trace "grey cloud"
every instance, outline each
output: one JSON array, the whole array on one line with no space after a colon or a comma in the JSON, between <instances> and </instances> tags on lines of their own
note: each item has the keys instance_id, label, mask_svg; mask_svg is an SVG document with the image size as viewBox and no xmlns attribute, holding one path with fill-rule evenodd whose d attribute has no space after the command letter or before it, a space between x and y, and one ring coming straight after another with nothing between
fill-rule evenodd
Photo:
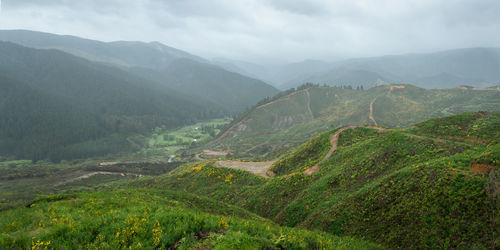
<instances>
[{"instance_id":1,"label":"grey cloud","mask_svg":"<svg viewBox=\"0 0 500 250\"><path fill-rule=\"evenodd\" d=\"M115 40L137 40L148 41L157 40L174 47L209 58L222 57L263 62L276 61L299 61L305 59L334 60L338 58L432 51L462 47L500 46L500 0L410 0L402 1L380 0L311 0L307 1L287 0L123 0L4 0L0 17L0 29L31 29L62 34L69 34L108 41Z\"/></svg>"}]
</instances>

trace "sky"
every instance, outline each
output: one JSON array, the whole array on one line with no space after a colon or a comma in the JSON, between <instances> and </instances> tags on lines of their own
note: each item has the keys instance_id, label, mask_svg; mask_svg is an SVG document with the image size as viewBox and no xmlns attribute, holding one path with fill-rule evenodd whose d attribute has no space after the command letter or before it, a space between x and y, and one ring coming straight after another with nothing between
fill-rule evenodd
<instances>
[{"instance_id":1,"label":"sky","mask_svg":"<svg viewBox=\"0 0 500 250\"><path fill-rule=\"evenodd\" d=\"M150 42L155 41L210 59L221 58L262 63L295 62L307 59L332 61L353 57L362 57L392 54L430 52L449 49L471 47L500 47L500 0L297 0L16 0L0 0L0 29L26 29L59 34L72 35L104 41L129 40Z\"/></svg>"}]
</instances>

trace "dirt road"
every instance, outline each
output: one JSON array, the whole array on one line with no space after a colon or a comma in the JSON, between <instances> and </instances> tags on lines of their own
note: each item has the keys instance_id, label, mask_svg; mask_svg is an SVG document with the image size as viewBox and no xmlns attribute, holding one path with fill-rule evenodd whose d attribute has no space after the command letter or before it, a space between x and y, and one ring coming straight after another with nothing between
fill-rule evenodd
<instances>
[{"instance_id":1,"label":"dirt road","mask_svg":"<svg viewBox=\"0 0 500 250\"><path fill-rule=\"evenodd\" d=\"M270 166L276 161L254 162L245 162L229 160L230 161L217 161L216 164L219 167L223 167L244 170L266 178L274 176L274 173L270 172L269 170Z\"/></svg>"},{"instance_id":2,"label":"dirt road","mask_svg":"<svg viewBox=\"0 0 500 250\"><path fill-rule=\"evenodd\" d=\"M378 126L378 124L374 118L373 113L373 105L377 98L375 98L375 99L371 101L370 106L369 119L376 125L374 126Z\"/></svg>"},{"instance_id":3,"label":"dirt road","mask_svg":"<svg viewBox=\"0 0 500 250\"><path fill-rule=\"evenodd\" d=\"M216 166L244 170L266 178L276 175L271 171L269 169L276 160L271 161L259 162L244 162L231 160L225 161L216 161ZM348 126L340 129L332 135L331 134L330 141L331 147L328 152L321 160L319 163L305 170L304 173L306 175L310 175L319 171L319 164L324 161L331 157L337 148L338 144L338 139L340 134L347 129L359 127L363 127L368 128L375 129L381 132L389 131L389 129L382 128L378 127L368 126Z\"/></svg>"},{"instance_id":4,"label":"dirt road","mask_svg":"<svg viewBox=\"0 0 500 250\"><path fill-rule=\"evenodd\" d=\"M362 127L374 129L378 130L379 132L383 132L388 131L388 129L380 128L381 127L361 126L348 126L340 129L336 132L330 137L330 141L331 147L328 153L322 158L320 162L313 166L305 170L304 173L306 175L310 175L319 171L319 164L324 161L331 157L331 156L336 150L338 146L338 139L340 134L344 131L351 128Z\"/></svg>"}]
</instances>

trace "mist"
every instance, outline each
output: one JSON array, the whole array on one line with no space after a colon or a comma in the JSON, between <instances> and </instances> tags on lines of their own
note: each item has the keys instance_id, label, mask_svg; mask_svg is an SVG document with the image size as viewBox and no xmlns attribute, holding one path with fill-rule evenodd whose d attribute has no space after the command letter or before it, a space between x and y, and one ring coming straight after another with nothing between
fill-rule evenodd
<instances>
[{"instance_id":1,"label":"mist","mask_svg":"<svg viewBox=\"0 0 500 250\"><path fill-rule=\"evenodd\" d=\"M103 1L97 0L79 1L57 0L4 0L0 11L0 29L26 29L68 35L74 35L104 41L129 40L136 41L157 41L209 59L224 58L254 62L262 64L295 62L309 59L331 61L354 57L363 57L393 54L431 52L448 49L471 47L498 47L500 43L500 2L493 0L442 0L376 1L364 0L348 1L338 0L334 1L260 0L229 1L225 0L204 1L200 0L174 1L169 0Z\"/></svg>"}]
</instances>

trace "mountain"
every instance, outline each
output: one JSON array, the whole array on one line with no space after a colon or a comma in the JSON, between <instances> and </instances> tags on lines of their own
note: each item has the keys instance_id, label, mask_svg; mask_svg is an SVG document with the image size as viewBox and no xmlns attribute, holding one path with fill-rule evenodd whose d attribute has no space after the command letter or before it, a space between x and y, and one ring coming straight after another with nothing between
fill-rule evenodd
<instances>
[{"instance_id":1,"label":"mountain","mask_svg":"<svg viewBox=\"0 0 500 250\"><path fill-rule=\"evenodd\" d=\"M216 66L209 65L188 59L177 59L166 69L159 71L143 68L133 68L131 71L142 77L159 83L181 92L199 96L200 99L216 103L233 113L237 113L245 110L264 98L278 93L277 89L261 81L235 73L223 70Z\"/></svg>"},{"instance_id":2,"label":"mountain","mask_svg":"<svg viewBox=\"0 0 500 250\"><path fill-rule=\"evenodd\" d=\"M388 129L372 126L348 126L334 129L318 135L292 152L281 156L273 163L261 163L230 161L207 161L201 164L184 166L154 180L144 180L142 186L181 191L223 201L250 211L285 226L323 231L333 235L358 237L381 244L386 248L467 248L494 249L498 244L496 223L498 219L500 135L498 128L500 113L476 112L425 121L417 124L411 129ZM255 174L267 171L267 175L260 176Z\"/></svg>"},{"instance_id":3,"label":"mountain","mask_svg":"<svg viewBox=\"0 0 500 250\"><path fill-rule=\"evenodd\" d=\"M0 74L1 78L0 105L0 144L1 154L12 154L19 157L37 160L49 157L54 160L104 154L128 147L128 143L123 139L126 134L148 132L151 128L162 125L172 127L194 122L198 120L221 116L228 113L223 108L213 103L182 94L119 69L96 63L56 50L42 50L23 47L12 43L0 42Z\"/></svg>"},{"instance_id":4,"label":"mountain","mask_svg":"<svg viewBox=\"0 0 500 250\"><path fill-rule=\"evenodd\" d=\"M330 86L350 86L355 88L363 86L363 88L371 88L376 86L388 84L395 83L394 81L386 78L374 72L363 70L353 70L347 69L338 68L328 71L327 73L315 76L303 77L304 78L294 79L293 82L288 82L289 86L298 86L303 83L306 82L322 84ZM436 79L437 82L441 79Z\"/></svg>"},{"instance_id":5,"label":"mountain","mask_svg":"<svg viewBox=\"0 0 500 250\"><path fill-rule=\"evenodd\" d=\"M234 114L243 111L265 97L271 96L277 93L277 89L261 81L225 70L220 67L211 64L206 60L183 51L169 47L157 42L150 43L121 41L108 43L71 36L63 36L45 33L21 30L2 30L0 34L0 40L8 41L33 48L56 49L93 61L103 63L120 68L121 70L155 82L160 87L167 87L185 95L196 97L197 99L215 103Z\"/></svg>"},{"instance_id":6,"label":"mountain","mask_svg":"<svg viewBox=\"0 0 500 250\"><path fill-rule=\"evenodd\" d=\"M497 68L500 68L500 48L467 48L423 54L411 54L352 59L338 62L332 64L328 72L315 73L313 76L305 75L289 81L283 84L283 89L297 86L306 82L318 83L322 84L325 83L334 86L339 84L339 80L346 71L355 72L369 72L380 76L379 79L387 79L389 83L393 82L400 83L407 83L426 88L447 88L456 87L462 85L470 85L478 87L485 87L496 85L500 82L500 73ZM376 86L377 79L373 79L367 78L367 86ZM356 79L353 79L351 84L347 83L346 85L357 85Z\"/></svg>"},{"instance_id":7,"label":"mountain","mask_svg":"<svg viewBox=\"0 0 500 250\"><path fill-rule=\"evenodd\" d=\"M158 42L145 43L141 42L120 41L107 43L73 36L61 35L25 30L0 30L0 40L19 44L28 47L44 49L58 49L85 58L89 60L127 66L136 66L160 69L166 68L173 61L180 58L187 58L203 62L207 62L206 60L188 53L162 44Z\"/></svg>"},{"instance_id":8,"label":"mountain","mask_svg":"<svg viewBox=\"0 0 500 250\"><path fill-rule=\"evenodd\" d=\"M286 149L303 142L317 133L339 126L348 125L372 124L394 128L407 128L417 122L436 117L480 110L495 111L500 109L500 91L496 89L469 89L465 88L445 89L432 89L428 90L409 85L396 85L380 86L365 90L360 90L306 85L296 91L285 92L260 104L237 119L215 140L205 146L206 149L229 151L232 156L243 157L272 157Z\"/></svg>"},{"instance_id":9,"label":"mountain","mask_svg":"<svg viewBox=\"0 0 500 250\"><path fill-rule=\"evenodd\" d=\"M299 82L295 87L304 83L302 80L328 71L331 67L331 63L315 60L305 60L301 62L286 64L265 64L261 65L242 61L223 59L215 59L214 63L227 70L262 80L269 83L278 88L284 90L290 88L291 84L285 85L283 84L285 83L293 81Z\"/></svg>"}]
</instances>

